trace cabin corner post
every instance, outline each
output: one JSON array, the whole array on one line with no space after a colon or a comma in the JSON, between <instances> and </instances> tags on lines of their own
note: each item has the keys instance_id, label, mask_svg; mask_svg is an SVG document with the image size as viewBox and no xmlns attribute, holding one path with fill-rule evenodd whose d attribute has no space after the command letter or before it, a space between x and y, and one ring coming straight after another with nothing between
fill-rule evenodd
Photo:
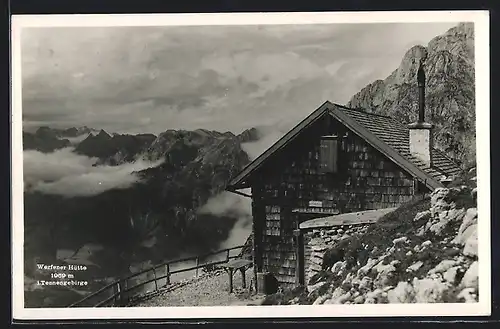
<instances>
[{"instance_id":1,"label":"cabin corner post","mask_svg":"<svg viewBox=\"0 0 500 329\"><path fill-rule=\"evenodd\" d=\"M252 250L253 268L253 272L254 280L253 280L255 292L258 292L257 274L258 272L258 262L257 260L259 255L258 254L258 247L256 229L256 223L255 218L256 214L255 209L255 200L252 200L253 221L252 230L253 237L252 242Z\"/></svg>"},{"instance_id":2,"label":"cabin corner post","mask_svg":"<svg viewBox=\"0 0 500 329\"><path fill-rule=\"evenodd\" d=\"M262 270L262 253L261 249L262 239L261 232L262 234L262 224L264 213L262 207L262 203L260 191L261 191L260 187L253 184L251 188L252 190L252 211L253 223L252 227L253 241L252 251L253 257L253 270L255 290L257 293L261 292L259 288L259 274Z\"/></svg>"},{"instance_id":3,"label":"cabin corner post","mask_svg":"<svg viewBox=\"0 0 500 329\"><path fill-rule=\"evenodd\" d=\"M304 239L302 230L299 228L293 231L294 238L295 242L296 264L295 277L295 282L297 286L303 285L305 284L304 279L305 270L304 267Z\"/></svg>"}]
</instances>

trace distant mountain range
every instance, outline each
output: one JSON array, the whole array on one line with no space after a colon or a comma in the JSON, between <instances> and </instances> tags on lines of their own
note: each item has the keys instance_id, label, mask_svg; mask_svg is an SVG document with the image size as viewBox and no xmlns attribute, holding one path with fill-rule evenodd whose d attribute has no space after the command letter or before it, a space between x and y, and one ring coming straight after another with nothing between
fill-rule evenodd
<instances>
[{"instance_id":1,"label":"distant mountain range","mask_svg":"<svg viewBox=\"0 0 500 329\"><path fill-rule=\"evenodd\" d=\"M426 120L435 124L435 138L436 146L446 152L450 156L465 164L475 161L475 77L474 54L474 23L461 23L447 32L432 39L426 47L420 46L415 46L408 50L399 67L384 80L378 80L368 85L352 97L347 106L357 108L362 108L372 112L391 116L407 123L416 120L418 111L418 95L416 73L419 63L419 57L423 54L428 55L425 61L426 79Z\"/></svg>"},{"instance_id":2,"label":"distant mountain range","mask_svg":"<svg viewBox=\"0 0 500 329\"><path fill-rule=\"evenodd\" d=\"M80 141L82 137L88 136L90 134L96 131L87 127L77 128L74 127L66 129L56 129L48 127L39 127L34 133L28 132L23 132L23 146L25 150L37 150L43 152L51 152L57 149L68 147Z\"/></svg>"}]
</instances>

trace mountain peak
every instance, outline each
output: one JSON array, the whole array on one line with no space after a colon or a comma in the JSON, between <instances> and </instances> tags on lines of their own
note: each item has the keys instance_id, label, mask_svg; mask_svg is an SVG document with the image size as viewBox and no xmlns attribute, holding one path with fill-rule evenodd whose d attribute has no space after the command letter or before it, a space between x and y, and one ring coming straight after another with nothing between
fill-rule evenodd
<instances>
[{"instance_id":1,"label":"mountain peak","mask_svg":"<svg viewBox=\"0 0 500 329\"><path fill-rule=\"evenodd\" d=\"M97 135L96 136L96 137L109 139L110 138L112 137L104 130L102 128Z\"/></svg>"},{"instance_id":2,"label":"mountain peak","mask_svg":"<svg viewBox=\"0 0 500 329\"><path fill-rule=\"evenodd\" d=\"M35 134L38 135L50 134L54 134L54 132L50 127L46 126L41 126L36 130Z\"/></svg>"},{"instance_id":3,"label":"mountain peak","mask_svg":"<svg viewBox=\"0 0 500 329\"><path fill-rule=\"evenodd\" d=\"M238 135L238 137L241 143L245 143L252 142L256 141L260 139L261 135L260 131L257 128L253 127L243 131L242 133Z\"/></svg>"},{"instance_id":4,"label":"mountain peak","mask_svg":"<svg viewBox=\"0 0 500 329\"><path fill-rule=\"evenodd\" d=\"M474 23L460 23L443 34L435 37L429 42L427 47L429 52L436 53L440 51L446 51L468 62L469 64L474 65Z\"/></svg>"}]
</instances>

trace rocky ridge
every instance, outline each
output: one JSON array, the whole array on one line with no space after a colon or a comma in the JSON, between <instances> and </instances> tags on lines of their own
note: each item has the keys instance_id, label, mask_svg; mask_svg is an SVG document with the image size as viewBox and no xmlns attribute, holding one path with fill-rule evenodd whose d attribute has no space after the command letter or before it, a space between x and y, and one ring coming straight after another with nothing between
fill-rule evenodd
<instances>
[{"instance_id":1,"label":"rocky ridge","mask_svg":"<svg viewBox=\"0 0 500 329\"><path fill-rule=\"evenodd\" d=\"M23 131L23 150L35 150L46 153L46 152L50 152L77 144L84 138L96 132L97 130L86 127L73 127L65 129L60 129L43 126L38 128L37 130L33 132Z\"/></svg>"}]
</instances>

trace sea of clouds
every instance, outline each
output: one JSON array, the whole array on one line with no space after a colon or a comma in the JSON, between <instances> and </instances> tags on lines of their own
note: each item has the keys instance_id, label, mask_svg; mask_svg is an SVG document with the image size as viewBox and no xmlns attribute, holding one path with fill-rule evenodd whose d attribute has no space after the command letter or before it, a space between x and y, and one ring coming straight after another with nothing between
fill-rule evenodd
<instances>
[{"instance_id":1,"label":"sea of clouds","mask_svg":"<svg viewBox=\"0 0 500 329\"><path fill-rule=\"evenodd\" d=\"M44 153L34 150L25 150L23 153L23 173L25 190L42 192L48 194L55 194L67 197L88 196L96 195L112 189L124 189L141 180L136 172L153 167L158 166L163 161L157 161L153 162L141 160L116 166L102 165L96 165L97 159L78 154L73 152L73 148L69 147L49 153Z\"/></svg>"}]
</instances>

